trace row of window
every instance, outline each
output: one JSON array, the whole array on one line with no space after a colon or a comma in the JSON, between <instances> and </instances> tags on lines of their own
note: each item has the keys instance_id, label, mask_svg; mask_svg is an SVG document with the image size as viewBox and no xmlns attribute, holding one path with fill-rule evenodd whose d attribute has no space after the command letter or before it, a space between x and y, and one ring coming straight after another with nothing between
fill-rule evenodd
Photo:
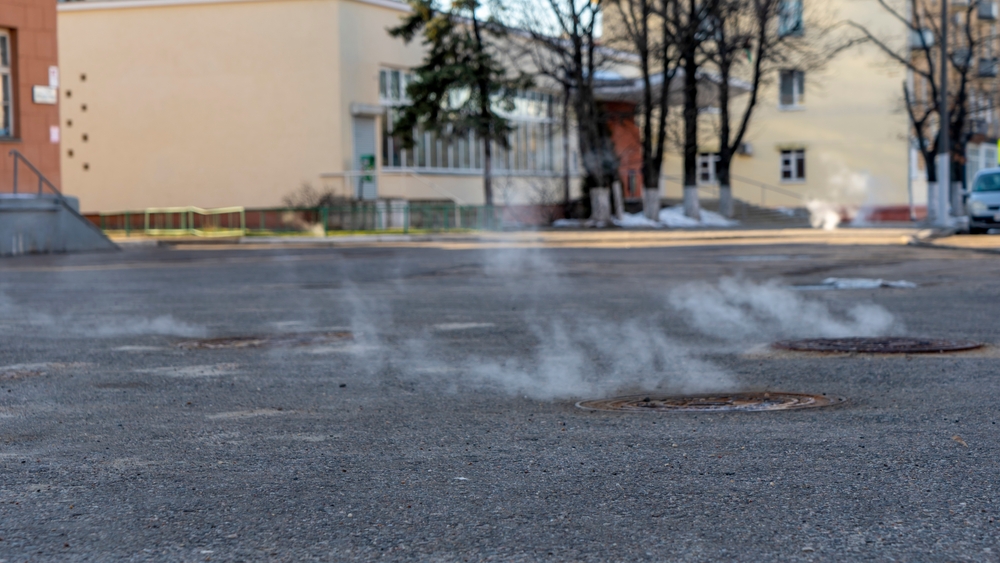
<instances>
[{"instance_id":1,"label":"row of window","mask_svg":"<svg viewBox=\"0 0 1000 563\"><path fill-rule=\"evenodd\" d=\"M465 135L439 135L434 132L418 129L414 131L414 146L408 149L404 148L399 137L391 135L397 111L390 108L384 115L382 141L383 165L389 168L442 169L457 171L482 170L484 154L483 143L473 131ZM562 136L558 124L552 121L528 120L513 120L514 129L508 138L508 144L506 148L495 142L491 146L493 168L502 171L533 172L552 172L562 169Z\"/></svg>"},{"instance_id":2,"label":"row of window","mask_svg":"<svg viewBox=\"0 0 1000 563\"><path fill-rule=\"evenodd\" d=\"M398 115L397 107L407 103L406 87L413 78L411 74L395 69L381 69L379 75L379 94L381 105L388 107L383 119L382 151L384 165L388 168L406 168L469 171L481 170L484 156L482 143L475 133L464 135L442 135L421 129L414 129L414 147L404 149L400 137L391 135ZM514 129L509 136L506 149L499 143L492 144L493 167L499 171L552 172L560 169L563 161L561 135L557 114L557 103L551 94L526 90L515 96L513 109L500 111L511 123ZM467 93L455 92L452 101L455 105L462 103Z\"/></svg>"},{"instance_id":3,"label":"row of window","mask_svg":"<svg viewBox=\"0 0 1000 563\"><path fill-rule=\"evenodd\" d=\"M9 32L0 28L0 137L14 137L13 104L13 83L11 73L11 62L12 52Z\"/></svg>"},{"instance_id":4,"label":"row of window","mask_svg":"<svg viewBox=\"0 0 1000 563\"><path fill-rule=\"evenodd\" d=\"M805 149L781 150L780 169L780 181L787 183L793 183L804 182L806 178ZM697 158L697 179L700 184L715 184L718 180L718 167L719 157L718 153L700 153Z\"/></svg>"}]
</instances>

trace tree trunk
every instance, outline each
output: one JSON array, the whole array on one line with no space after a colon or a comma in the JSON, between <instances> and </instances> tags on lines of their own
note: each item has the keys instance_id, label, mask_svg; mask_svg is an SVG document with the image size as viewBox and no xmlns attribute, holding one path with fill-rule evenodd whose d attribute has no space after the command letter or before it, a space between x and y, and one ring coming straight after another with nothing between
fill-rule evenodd
<instances>
[{"instance_id":1,"label":"tree trunk","mask_svg":"<svg viewBox=\"0 0 1000 563\"><path fill-rule=\"evenodd\" d=\"M684 108L683 112L685 132L684 141L684 188L683 192L684 210L685 215L691 218L700 220L700 207L697 188L697 159L698 141L697 137L698 121L697 92L697 68L696 53L692 44L684 55Z\"/></svg>"},{"instance_id":2,"label":"tree trunk","mask_svg":"<svg viewBox=\"0 0 1000 563\"><path fill-rule=\"evenodd\" d=\"M645 187L643 190L643 212L645 217L650 220L655 221L659 221L660 203L660 192L659 188L655 188Z\"/></svg>"},{"instance_id":3,"label":"tree trunk","mask_svg":"<svg viewBox=\"0 0 1000 563\"><path fill-rule=\"evenodd\" d=\"M485 205L489 207L493 206L492 173L492 162L491 137L487 136L484 140L484 156L483 160L484 180L484 195Z\"/></svg>"},{"instance_id":4,"label":"tree trunk","mask_svg":"<svg viewBox=\"0 0 1000 563\"><path fill-rule=\"evenodd\" d=\"M570 95L569 90L567 87L563 105L563 124L562 122L564 160L563 183L563 195L564 215L569 218L570 210L570 196L571 180L570 161L569 124L568 119L569 113Z\"/></svg>"}]
</instances>

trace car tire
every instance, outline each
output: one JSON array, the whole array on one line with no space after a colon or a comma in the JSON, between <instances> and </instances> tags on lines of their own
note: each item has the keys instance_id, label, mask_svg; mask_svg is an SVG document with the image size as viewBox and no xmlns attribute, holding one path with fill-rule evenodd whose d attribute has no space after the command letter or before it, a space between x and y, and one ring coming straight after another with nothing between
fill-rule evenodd
<instances>
[{"instance_id":1,"label":"car tire","mask_svg":"<svg viewBox=\"0 0 1000 563\"><path fill-rule=\"evenodd\" d=\"M979 227L969 227L969 234L987 234L989 230L990 229Z\"/></svg>"}]
</instances>

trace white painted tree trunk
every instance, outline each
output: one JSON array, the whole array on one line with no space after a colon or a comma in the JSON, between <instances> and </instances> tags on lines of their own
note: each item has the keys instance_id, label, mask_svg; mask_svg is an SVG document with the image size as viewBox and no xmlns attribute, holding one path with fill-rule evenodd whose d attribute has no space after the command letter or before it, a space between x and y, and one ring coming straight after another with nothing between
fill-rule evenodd
<instances>
[{"instance_id":1,"label":"white painted tree trunk","mask_svg":"<svg viewBox=\"0 0 1000 563\"><path fill-rule=\"evenodd\" d=\"M624 218L624 200L623 196L622 185L620 181L615 181L612 185L612 195L614 199L614 206L615 208L614 213L617 220L621 222Z\"/></svg>"},{"instance_id":2,"label":"white painted tree trunk","mask_svg":"<svg viewBox=\"0 0 1000 563\"><path fill-rule=\"evenodd\" d=\"M684 189L683 197L684 212L686 216L700 221L700 204L699 202L697 186L685 186Z\"/></svg>"},{"instance_id":3,"label":"white painted tree trunk","mask_svg":"<svg viewBox=\"0 0 1000 563\"><path fill-rule=\"evenodd\" d=\"M643 189L643 213L646 218L653 221L658 221L661 204L660 195L660 190L657 188L649 188L647 187Z\"/></svg>"},{"instance_id":4,"label":"white painted tree trunk","mask_svg":"<svg viewBox=\"0 0 1000 563\"><path fill-rule=\"evenodd\" d=\"M730 185L720 185L719 194L719 213L728 218L732 218L734 215L734 208L732 194L732 189Z\"/></svg>"},{"instance_id":5,"label":"white painted tree trunk","mask_svg":"<svg viewBox=\"0 0 1000 563\"><path fill-rule=\"evenodd\" d=\"M610 190L607 188L590 188L591 212L591 221L599 223L609 223L611 218L610 199Z\"/></svg>"}]
</instances>

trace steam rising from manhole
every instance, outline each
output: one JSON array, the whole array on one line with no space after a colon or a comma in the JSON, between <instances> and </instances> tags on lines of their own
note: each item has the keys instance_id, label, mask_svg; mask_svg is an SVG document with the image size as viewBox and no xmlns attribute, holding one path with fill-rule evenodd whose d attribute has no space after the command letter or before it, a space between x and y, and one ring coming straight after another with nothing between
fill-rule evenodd
<instances>
[{"instance_id":1,"label":"steam rising from manhole","mask_svg":"<svg viewBox=\"0 0 1000 563\"><path fill-rule=\"evenodd\" d=\"M966 340L955 340L897 337L857 337L855 338L838 338L795 340L779 341L772 344L773 348L796 351L819 352L843 352L889 354L916 353L937 353L963 351L977 349L983 347L982 343Z\"/></svg>"},{"instance_id":2,"label":"steam rising from manhole","mask_svg":"<svg viewBox=\"0 0 1000 563\"><path fill-rule=\"evenodd\" d=\"M283 348L315 346L339 343L353 338L353 333L345 331L330 332L293 333L253 336L246 336L226 337L184 341L176 345L185 349L235 349L268 347Z\"/></svg>"},{"instance_id":3,"label":"steam rising from manhole","mask_svg":"<svg viewBox=\"0 0 1000 563\"><path fill-rule=\"evenodd\" d=\"M747 412L782 410L793 410L829 406L843 403L845 399L834 397L796 393L769 392L753 393L744 393L679 396L662 396L640 395L577 402L577 407L589 410L632 412Z\"/></svg>"}]
</instances>

